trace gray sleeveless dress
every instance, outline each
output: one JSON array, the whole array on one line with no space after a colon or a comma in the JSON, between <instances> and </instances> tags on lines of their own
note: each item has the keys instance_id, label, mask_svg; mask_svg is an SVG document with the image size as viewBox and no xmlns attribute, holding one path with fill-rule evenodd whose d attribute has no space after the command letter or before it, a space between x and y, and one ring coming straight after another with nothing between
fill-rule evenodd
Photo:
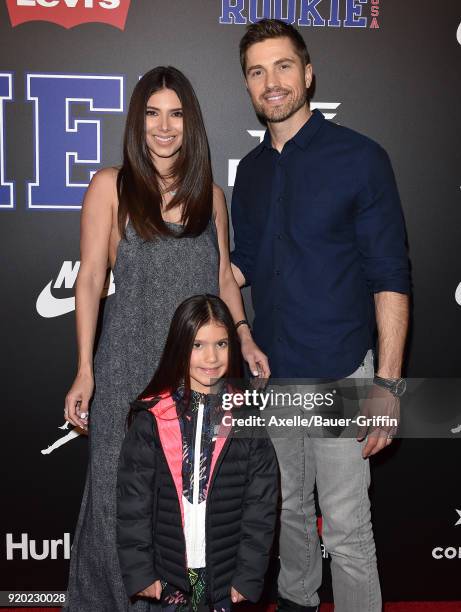
<instances>
[{"instance_id":1,"label":"gray sleeveless dress","mask_svg":"<svg viewBox=\"0 0 461 612\"><path fill-rule=\"evenodd\" d=\"M103 321L102 333L95 357L95 393L90 412L89 435L89 460L86 484L72 549L67 602L65 609L71 612L143 612L156 609L156 604L140 600L132 605L127 598L121 578L116 548L115 522L117 465L121 446L125 431L125 421L130 402L143 390L152 377L160 358L174 311L183 300L193 295L204 293L219 294L218 274L219 268L219 252L214 221L197 237L176 238L171 236L145 241L137 235L130 223L127 227L126 238L120 241L114 270L115 294L107 300ZM180 231L180 226L168 222L169 227L176 233Z\"/></svg>"}]
</instances>

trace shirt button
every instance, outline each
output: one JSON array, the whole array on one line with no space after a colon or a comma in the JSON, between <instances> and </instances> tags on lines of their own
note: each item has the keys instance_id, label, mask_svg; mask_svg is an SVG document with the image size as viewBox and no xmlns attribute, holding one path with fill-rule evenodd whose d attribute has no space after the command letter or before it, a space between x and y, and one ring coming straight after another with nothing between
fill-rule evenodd
<instances>
[{"instance_id":1,"label":"shirt button","mask_svg":"<svg viewBox=\"0 0 461 612\"><path fill-rule=\"evenodd\" d=\"M285 197L282 196L278 197L278 202L283 202L284 198Z\"/></svg>"},{"instance_id":2,"label":"shirt button","mask_svg":"<svg viewBox=\"0 0 461 612\"><path fill-rule=\"evenodd\" d=\"M281 270L275 270L275 275L279 276L281 272L279 271Z\"/></svg>"}]
</instances>

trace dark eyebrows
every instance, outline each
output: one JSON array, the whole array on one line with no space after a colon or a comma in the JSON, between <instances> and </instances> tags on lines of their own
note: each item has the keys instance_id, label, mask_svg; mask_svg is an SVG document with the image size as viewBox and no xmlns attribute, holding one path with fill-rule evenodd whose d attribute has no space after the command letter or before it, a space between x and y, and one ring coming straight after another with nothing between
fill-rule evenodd
<instances>
[{"instance_id":1,"label":"dark eyebrows","mask_svg":"<svg viewBox=\"0 0 461 612\"><path fill-rule=\"evenodd\" d=\"M294 63L295 61L295 59L291 57L287 57L276 61L274 64L275 65L277 65L288 62Z\"/></svg>"},{"instance_id":2,"label":"dark eyebrows","mask_svg":"<svg viewBox=\"0 0 461 612\"><path fill-rule=\"evenodd\" d=\"M228 336L226 336L222 338L214 341L212 344L219 342L226 341L230 340ZM197 342L203 344L208 344L208 342L205 342L205 341L198 338L197 337L194 341L194 343Z\"/></svg>"},{"instance_id":3,"label":"dark eyebrows","mask_svg":"<svg viewBox=\"0 0 461 612\"><path fill-rule=\"evenodd\" d=\"M283 63L289 62L294 63L296 58L292 57L286 57L275 61L273 65L279 65ZM247 68L246 72L248 75L250 71L263 68L263 66L261 65L254 65Z\"/></svg>"},{"instance_id":4,"label":"dark eyebrows","mask_svg":"<svg viewBox=\"0 0 461 612\"><path fill-rule=\"evenodd\" d=\"M260 65L253 65L255 66L251 66L246 69L247 75L251 70L258 69L262 68L262 66Z\"/></svg>"},{"instance_id":5,"label":"dark eyebrows","mask_svg":"<svg viewBox=\"0 0 461 612\"><path fill-rule=\"evenodd\" d=\"M150 105L146 105L146 110L152 110L159 111L162 110L158 108ZM181 108L183 107L178 107L180 108L169 109L169 112L175 112L184 110Z\"/></svg>"}]
</instances>

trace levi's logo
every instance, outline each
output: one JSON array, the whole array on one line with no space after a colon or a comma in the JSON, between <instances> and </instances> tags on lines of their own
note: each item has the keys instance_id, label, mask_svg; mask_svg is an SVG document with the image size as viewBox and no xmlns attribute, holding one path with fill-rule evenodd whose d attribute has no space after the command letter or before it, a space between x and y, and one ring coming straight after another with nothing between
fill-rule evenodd
<instances>
[{"instance_id":1,"label":"levi's logo","mask_svg":"<svg viewBox=\"0 0 461 612\"><path fill-rule=\"evenodd\" d=\"M55 23L68 29L84 23L96 22L105 23L124 30L127 16L131 0L6 0L10 21L13 27L29 21L47 21Z\"/></svg>"}]
</instances>

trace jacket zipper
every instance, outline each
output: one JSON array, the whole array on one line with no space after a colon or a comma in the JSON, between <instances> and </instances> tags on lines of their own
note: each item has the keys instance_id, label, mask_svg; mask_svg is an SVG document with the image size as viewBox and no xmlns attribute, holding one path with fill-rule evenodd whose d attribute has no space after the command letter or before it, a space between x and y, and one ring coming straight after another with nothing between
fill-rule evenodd
<instances>
[{"instance_id":1,"label":"jacket zipper","mask_svg":"<svg viewBox=\"0 0 461 612\"><path fill-rule=\"evenodd\" d=\"M192 519L190 527L194 537L197 532L197 512L199 501L200 484L201 448L201 444L204 410L204 403L200 400L198 408L197 418L195 422L194 443L194 465L193 476L192 499ZM186 562L187 560L187 549L186 551Z\"/></svg>"},{"instance_id":2,"label":"jacket zipper","mask_svg":"<svg viewBox=\"0 0 461 612\"><path fill-rule=\"evenodd\" d=\"M203 422L204 412L204 404L200 401L198 408L198 413L196 421L195 429L194 452L194 462L193 485L192 505L198 504L200 484L200 472L201 442Z\"/></svg>"},{"instance_id":3,"label":"jacket zipper","mask_svg":"<svg viewBox=\"0 0 461 612\"><path fill-rule=\"evenodd\" d=\"M194 533L197 531L197 516L193 508L198 504L200 485L200 466L201 444L204 410L204 404L201 399L199 403L197 417L194 421L193 437L194 443L194 468L193 477L192 500L192 513L193 519L191 527ZM185 546L185 566L186 584L188 580L187 544L185 535L183 530L183 538Z\"/></svg>"}]
</instances>

